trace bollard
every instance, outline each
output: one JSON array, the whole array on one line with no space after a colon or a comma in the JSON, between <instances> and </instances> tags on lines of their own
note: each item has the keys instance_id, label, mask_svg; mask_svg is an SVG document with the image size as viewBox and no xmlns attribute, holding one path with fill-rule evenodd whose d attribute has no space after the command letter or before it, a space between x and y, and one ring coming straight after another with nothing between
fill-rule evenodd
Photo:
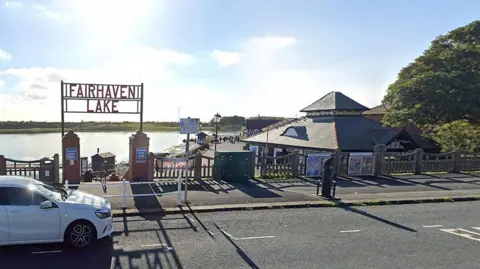
<instances>
[{"instance_id":1,"label":"bollard","mask_svg":"<svg viewBox=\"0 0 480 269\"><path fill-rule=\"evenodd\" d=\"M64 185L65 189L67 189L68 191L69 187L69 181L67 180L65 180L65 184Z\"/></svg>"},{"instance_id":2,"label":"bollard","mask_svg":"<svg viewBox=\"0 0 480 269\"><path fill-rule=\"evenodd\" d=\"M178 178L178 187L177 200L177 204L178 206L182 206L182 181L181 174Z\"/></svg>"},{"instance_id":3,"label":"bollard","mask_svg":"<svg viewBox=\"0 0 480 269\"><path fill-rule=\"evenodd\" d=\"M124 177L122 180L122 209L126 209L127 208L126 203L126 181Z\"/></svg>"},{"instance_id":4,"label":"bollard","mask_svg":"<svg viewBox=\"0 0 480 269\"><path fill-rule=\"evenodd\" d=\"M333 169L333 161L332 156L325 161L324 166L323 180L322 185L322 189L321 193L324 198L332 198L331 191L332 191L333 177L334 170Z\"/></svg>"}]
</instances>

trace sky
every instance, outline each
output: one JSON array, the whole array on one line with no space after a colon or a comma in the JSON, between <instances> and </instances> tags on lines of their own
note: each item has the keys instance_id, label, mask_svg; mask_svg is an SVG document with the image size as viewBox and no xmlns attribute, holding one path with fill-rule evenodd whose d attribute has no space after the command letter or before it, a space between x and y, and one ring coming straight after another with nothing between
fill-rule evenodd
<instances>
[{"instance_id":1,"label":"sky","mask_svg":"<svg viewBox=\"0 0 480 269\"><path fill-rule=\"evenodd\" d=\"M366 106L373 107L380 103L389 85L394 82L400 69L421 55L435 37L480 18L480 0L447 1L443 0L329 0L261 0L137 0L133 1L115 0L0 0L0 121L12 120L61 121L61 81L73 83L144 84L144 121L177 121L180 110L180 117L194 117L208 122L217 112L222 115L299 117L300 110L331 91L339 91ZM65 121L93 120L114 121L139 121L138 115L111 114L66 114ZM87 110L86 103L81 101L68 101L82 110Z\"/></svg>"}]
</instances>

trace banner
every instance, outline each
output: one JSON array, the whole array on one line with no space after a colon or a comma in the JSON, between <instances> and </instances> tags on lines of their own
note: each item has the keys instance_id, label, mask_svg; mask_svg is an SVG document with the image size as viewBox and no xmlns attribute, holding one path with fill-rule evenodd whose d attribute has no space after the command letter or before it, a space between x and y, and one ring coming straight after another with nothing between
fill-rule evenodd
<instances>
[{"instance_id":1,"label":"banner","mask_svg":"<svg viewBox=\"0 0 480 269\"><path fill-rule=\"evenodd\" d=\"M351 175L373 175L373 165L374 157L373 153L363 152L359 152L361 153L350 153L348 165L348 174Z\"/></svg>"},{"instance_id":2,"label":"banner","mask_svg":"<svg viewBox=\"0 0 480 269\"><path fill-rule=\"evenodd\" d=\"M326 160L331 157L331 154L327 153L310 153L312 154L308 154L306 166L306 177L319 177L323 175L323 170L324 172L323 166Z\"/></svg>"},{"instance_id":3,"label":"banner","mask_svg":"<svg viewBox=\"0 0 480 269\"><path fill-rule=\"evenodd\" d=\"M187 169L193 169L194 164L194 160L189 158L188 163L186 158L158 158L156 162L156 167L158 167L158 169L176 169L180 170Z\"/></svg>"}]
</instances>

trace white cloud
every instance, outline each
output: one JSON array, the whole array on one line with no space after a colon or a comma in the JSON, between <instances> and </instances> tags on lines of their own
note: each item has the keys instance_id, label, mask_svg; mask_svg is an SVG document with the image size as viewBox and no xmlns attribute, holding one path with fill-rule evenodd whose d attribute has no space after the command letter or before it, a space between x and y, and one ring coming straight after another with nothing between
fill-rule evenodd
<instances>
[{"instance_id":1,"label":"white cloud","mask_svg":"<svg viewBox=\"0 0 480 269\"><path fill-rule=\"evenodd\" d=\"M250 116L263 115L292 117L303 115L298 111L332 90L340 91L367 106L373 106L378 104L384 91L385 76L377 76L379 71L375 68L368 72L357 63L342 62L331 65L307 65L295 58L304 49L297 46L299 42L293 37L256 37L246 40L235 53L241 56L241 64L225 77L198 77L196 73L192 76L185 70L196 72L195 68L205 68L201 63L209 59L200 59L186 53L168 49L158 49L150 47L140 47L135 50L125 51L117 60L84 70L62 69L47 67L32 67L0 71L0 79L4 76L14 76L19 82L10 89L18 94L0 96L3 110L11 113L0 113L0 120L8 119L17 120L60 120L60 80L71 82L126 84L138 84L143 82L145 87L145 112L144 119L158 121L166 120L173 121L177 120L177 108L181 108L181 116L199 117L206 121L210 120L213 114ZM138 116L120 115L98 115L68 114L65 120L138 120ZM223 63L235 64L234 60L224 61ZM84 109L85 104L80 104L80 109ZM215 50L220 53L226 51Z\"/></svg>"},{"instance_id":2,"label":"white cloud","mask_svg":"<svg viewBox=\"0 0 480 269\"><path fill-rule=\"evenodd\" d=\"M222 51L215 49L215 50L211 52L210 56L216 61L217 61L220 67L224 67L232 65L237 65L241 63L241 57L240 53L236 52L226 51Z\"/></svg>"},{"instance_id":3,"label":"white cloud","mask_svg":"<svg viewBox=\"0 0 480 269\"><path fill-rule=\"evenodd\" d=\"M0 81L0 89L5 86L5 82L1 80Z\"/></svg>"},{"instance_id":4,"label":"white cloud","mask_svg":"<svg viewBox=\"0 0 480 269\"><path fill-rule=\"evenodd\" d=\"M94 68L81 70L67 69L60 69L48 67L13 68L0 71L0 76L14 76L19 81L9 90L15 94L2 94L2 108L10 113L0 113L0 120L23 120L27 119L36 120L60 120L60 81L84 83L129 84L137 84L144 83L145 93L144 107L145 111L145 120L177 120L177 107L182 107L182 113L189 111L193 116L194 110L190 110L206 95L217 96L209 87L199 84L194 84L176 77L171 68L177 66L182 67L191 65L195 63L195 58L188 54L168 49L156 49L149 47L141 47L131 53L127 53L117 60ZM82 114L69 114L67 120L79 120L87 117L93 120L138 120L138 116L126 115L112 117L112 115L102 115L86 116ZM210 98L203 103L208 105L218 102L219 98ZM85 104L80 104L80 109L84 109Z\"/></svg>"},{"instance_id":5,"label":"white cloud","mask_svg":"<svg viewBox=\"0 0 480 269\"><path fill-rule=\"evenodd\" d=\"M19 1L12 1L6 0L8 1L4 1L4 6L8 8L19 8L23 6L23 3Z\"/></svg>"},{"instance_id":6,"label":"white cloud","mask_svg":"<svg viewBox=\"0 0 480 269\"><path fill-rule=\"evenodd\" d=\"M13 57L10 54L5 51L1 49L0 50L0 60L9 60Z\"/></svg>"}]
</instances>

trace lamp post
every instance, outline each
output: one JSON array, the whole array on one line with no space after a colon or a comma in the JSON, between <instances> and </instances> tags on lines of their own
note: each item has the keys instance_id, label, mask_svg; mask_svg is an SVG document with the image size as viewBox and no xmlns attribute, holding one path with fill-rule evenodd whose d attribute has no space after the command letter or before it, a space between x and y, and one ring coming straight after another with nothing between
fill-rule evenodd
<instances>
[{"instance_id":1,"label":"lamp post","mask_svg":"<svg viewBox=\"0 0 480 269\"><path fill-rule=\"evenodd\" d=\"M216 125L215 133L214 148L215 153L217 149L218 133L218 126L221 119L221 115L217 113L214 116L214 121Z\"/></svg>"}]
</instances>

